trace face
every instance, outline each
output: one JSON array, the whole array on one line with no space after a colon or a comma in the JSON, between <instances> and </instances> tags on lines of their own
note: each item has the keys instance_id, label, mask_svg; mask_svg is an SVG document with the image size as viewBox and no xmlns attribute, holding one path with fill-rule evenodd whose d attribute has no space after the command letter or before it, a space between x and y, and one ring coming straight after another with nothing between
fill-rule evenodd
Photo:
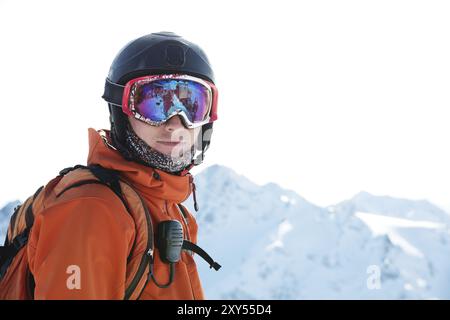
<instances>
[{"instance_id":1,"label":"face","mask_svg":"<svg viewBox=\"0 0 450 320\"><path fill-rule=\"evenodd\" d=\"M163 124L160 126L153 126L137 119L131 116L129 118L130 123L135 133L152 148L167 155L171 155L174 159L185 153L190 151L192 146L195 142L201 130L201 127L189 129L184 126L180 116L176 114Z\"/></svg>"}]
</instances>

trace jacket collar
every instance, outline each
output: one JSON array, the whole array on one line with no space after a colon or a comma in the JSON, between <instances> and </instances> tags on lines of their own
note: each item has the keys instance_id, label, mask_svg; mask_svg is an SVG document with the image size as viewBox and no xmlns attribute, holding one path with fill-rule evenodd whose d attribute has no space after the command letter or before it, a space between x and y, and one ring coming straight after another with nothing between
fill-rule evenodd
<instances>
[{"instance_id":1,"label":"jacket collar","mask_svg":"<svg viewBox=\"0 0 450 320\"><path fill-rule=\"evenodd\" d=\"M121 176L135 187L139 193L147 199L154 197L180 203L186 200L190 195L192 191L193 181L193 177L191 173L187 171L183 176L174 175L159 169L150 167L131 161L126 160L111 144L110 135L110 130L97 130L90 128L88 129L89 137L89 153L87 163L89 165L94 164L98 164L106 168L113 169L119 171Z\"/></svg>"}]
</instances>

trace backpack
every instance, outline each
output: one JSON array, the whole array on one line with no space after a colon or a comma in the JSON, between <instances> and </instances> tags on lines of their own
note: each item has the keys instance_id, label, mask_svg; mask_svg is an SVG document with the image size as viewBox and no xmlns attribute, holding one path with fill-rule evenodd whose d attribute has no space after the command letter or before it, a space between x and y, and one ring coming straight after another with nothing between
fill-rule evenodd
<instances>
[{"instance_id":1,"label":"backpack","mask_svg":"<svg viewBox=\"0 0 450 320\"><path fill-rule=\"evenodd\" d=\"M152 275L153 266L154 240L152 221L148 208L141 196L125 181L120 178L117 171L104 168L99 165L78 165L60 170L58 176L40 188L23 203L16 207L11 217L4 245L0 249L0 299L33 299L35 283L28 265L27 250L28 237L33 224L35 215L43 209L43 201L46 197L63 180L65 188L56 196L58 197L66 191L87 184L101 184L107 186L119 197L127 211L135 221L136 227L136 235L132 249L127 260L127 267L124 299L138 299ZM177 204L184 219L187 219L187 214L183 205ZM140 205L130 207L130 203L139 203Z\"/></svg>"}]
</instances>

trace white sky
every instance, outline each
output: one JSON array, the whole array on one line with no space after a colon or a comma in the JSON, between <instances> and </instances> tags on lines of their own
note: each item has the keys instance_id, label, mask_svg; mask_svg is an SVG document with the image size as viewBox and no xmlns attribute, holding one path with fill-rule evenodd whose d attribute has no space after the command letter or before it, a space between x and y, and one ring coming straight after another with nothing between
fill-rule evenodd
<instances>
[{"instance_id":1,"label":"white sky","mask_svg":"<svg viewBox=\"0 0 450 320\"><path fill-rule=\"evenodd\" d=\"M173 31L198 44L207 52L214 69L220 94L219 116L205 161L193 174L214 163L226 165L260 184L272 181L295 191L316 204L327 205L343 200L362 190L377 194L418 199L425 198L450 209L450 127L449 123L450 87L450 1L220 1L8 1L0 0L0 54L1 126L0 205L15 198L23 199L65 167L84 162L87 156L87 127L109 128L107 105L101 98L105 78L112 60L120 48L129 41L142 35L159 31Z\"/></svg>"}]
</instances>

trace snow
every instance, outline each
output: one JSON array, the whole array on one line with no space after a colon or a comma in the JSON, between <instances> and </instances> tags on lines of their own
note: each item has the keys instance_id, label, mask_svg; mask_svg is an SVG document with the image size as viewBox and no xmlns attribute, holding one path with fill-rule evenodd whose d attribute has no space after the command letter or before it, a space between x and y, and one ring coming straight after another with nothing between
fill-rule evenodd
<instances>
[{"instance_id":1,"label":"snow","mask_svg":"<svg viewBox=\"0 0 450 320\"><path fill-rule=\"evenodd\" d=\"M280 198L281 201L285 203L291 204L295 204L295 199L292 199L285 195L281 195Z\"/></svg>"},{"instance_id":2,"label":"snow","mask_svg":"<svg viewBox=\"0 0 450 320\"><path fill-rule=\"evenodd\" d=\"M281 248L284 246L283 241L283 237L293 229L293 228L292 224L287 221L283 221L278 227L277 233L275 237L274 238L272 243L266 247L267 252L276 248Z\"/></svg>"},{"instance_id":3,"label":"snow","mask_svg":"<svg viewBox=\"0 0 450 320\"><path fill-rule=\"evenodd\" d=\"M373 232L374 236L387 234L393 244L397 245L403 249L408 254L419 257L424 257L423 253L411 244L397 232L398 228L416 228L439 229L443 229L447 226L442 223L438 223L427 221L419 221L397 218L361 212L356 212L354 215L364 221Z\"/></svg>"}]
</instances>

